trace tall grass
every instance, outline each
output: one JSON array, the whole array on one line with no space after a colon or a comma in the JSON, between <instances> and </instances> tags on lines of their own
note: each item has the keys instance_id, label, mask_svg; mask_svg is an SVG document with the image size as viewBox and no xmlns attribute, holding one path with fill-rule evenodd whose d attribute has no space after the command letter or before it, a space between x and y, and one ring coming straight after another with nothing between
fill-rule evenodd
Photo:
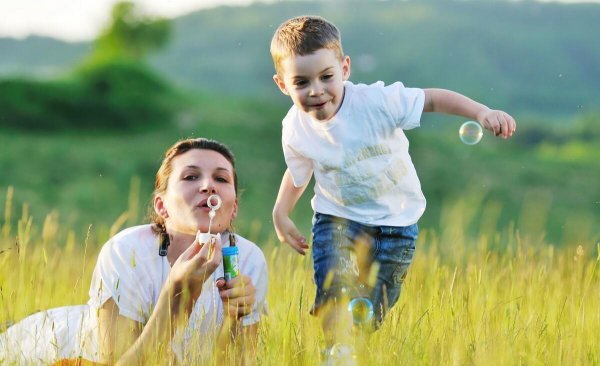
<instances>
[{"instance_id":1,"label":"tall grass","mask_svg":"<svg viewBox=\"0 0 600 366\"><path fill-rule=\"evenodd\" d=\"M600 283L599 279L600 243L576 241L552 246L539 241L539 237L524 237L510 227L490 233L482 229L478 237L469 237L463 227L469 223L451 219L453 211L466 210L469 205L459 203L448 208L443 230L423 229L420 236L414 261L404 285L401 298L379 331L361 339L357 359L367 365L426 364L563 365L600 364L600 348L598 342L600 331ZM100 245L109 237L111 231L97 232L94 227L88 228L85 237L76 237L72 230L61 225L55 214L50 213L42 223L33 222L26 207L21 208L20 218L13 217L10 189L7 193L0 242L0 324L18 320L35 311L68 304L85 303L91 274ZM314 296L311 261L272 239L262 245L269 265L269 315L261 324L257 365L318 365L323 338L318 321L307 313ZM125 222L127 215L116 220L115 230ZM250 223L248 227L255 226L255 232L260 231L259 225Z\"/></svg>"}]
</instances>

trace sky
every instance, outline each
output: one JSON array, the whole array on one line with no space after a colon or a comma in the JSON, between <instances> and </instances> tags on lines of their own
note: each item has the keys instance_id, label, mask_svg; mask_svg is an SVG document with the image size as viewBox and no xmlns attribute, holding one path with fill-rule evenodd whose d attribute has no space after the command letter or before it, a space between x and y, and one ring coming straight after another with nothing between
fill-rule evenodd
<instances>
[{"instance_id":1,"label":"sky","mask_svg":"<svg viewBox=\"0 0 600 366\"><path fill-rule=\"evenodd\" d=\"M42 35L69 41L81 41L93 39L109 19L111 6L118 0L0 0L0 37L23 38L33 34ZM175 17L198 9L223 5L246 5L256 0L135 0L147 13L170 17ZM600 2L600 0L558 0L562 2ZM279 0L261 0L265 2L273 2Z\"/></svg>"},{"instance_id":2,"label":"sky","mask_svg":"<svg viewBox=\"0 0 600 366\"><path fill-rule=\"evenodd\" d=\"M119 0L0 0L0 37L23 38L33 34L42 35L69 41L80 41L93 39L107 22L110 16L110 8ZM166 17L175 17L199 9L221 5L246 5L256 1L250 0L134 0L146 13L160 15Z\"/></svg>"}]
</instances>

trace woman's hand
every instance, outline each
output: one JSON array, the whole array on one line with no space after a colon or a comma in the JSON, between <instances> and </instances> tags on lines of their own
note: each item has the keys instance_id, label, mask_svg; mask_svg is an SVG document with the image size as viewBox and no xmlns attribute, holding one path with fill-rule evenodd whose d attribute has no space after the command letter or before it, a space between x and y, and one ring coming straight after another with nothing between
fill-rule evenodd
<instances>
[{"instance_id":1,"label":"woman's hand","mask_svg":"<svg viewBox=\"0 0 600 366\"><path fill-rule=\"evenodd\" d=\"M221 279L217 281L217 285L224 309L224 315L233 318L238 319L251 313L253 307L256 300L256 290L249 276L241 274L228 281Z\"/></svg>"},{"instance_id":2,"label":"woman's hand","mask_svg":"<svg viewBox=\"0 0 600 366\"><path fill-rule=\"evenodd\" d=\"M200 294L203 284L213 273L222 261L222 247L220 235L211 238L210 242L200 245L196 239L179 257L175 262L170 272L170 279L177 294L188 290L192 300L197 299Z\"/></svg>"}]
</instances>

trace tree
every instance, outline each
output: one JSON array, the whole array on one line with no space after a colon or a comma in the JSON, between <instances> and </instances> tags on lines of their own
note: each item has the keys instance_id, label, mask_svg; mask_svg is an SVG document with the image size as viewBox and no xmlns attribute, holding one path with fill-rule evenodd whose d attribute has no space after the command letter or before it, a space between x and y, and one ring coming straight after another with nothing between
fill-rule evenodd
<instances>
[{"instance_id":1,"label":"tree","mask_svg":"<svg viewBox=\"0 0 600 366\"><path fill-rule=\"evenodd\" d=\"M133 61L143 61L144 57L149 53L165 46L169 39L171 32L170 22L166 19L144 15L133 2L127 1L116 3L112 10L111 20L107 28L103 30L94 43L94 49L90 59L91 63L103 62L116 59L127 59Z\"/></svg>"}]
</instances>

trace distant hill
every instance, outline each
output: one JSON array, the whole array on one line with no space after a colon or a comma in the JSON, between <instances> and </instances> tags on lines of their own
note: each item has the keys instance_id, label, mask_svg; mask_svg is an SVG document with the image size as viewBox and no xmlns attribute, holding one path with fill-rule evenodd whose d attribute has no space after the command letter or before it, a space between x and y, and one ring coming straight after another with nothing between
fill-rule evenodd
<instances>
[{"instance_id":1,"label":"distant hill","mask_svg":"<svg viewBox=\"0 0 600 366\"><path fill-rule=\"evenodd\" d=\"M423 2L341 1L313 2L285 2L272 4L257 4L246 7L221 7L197 12L175 19L173 40L168 47L151 61L165 76L186 87L213 91L218 94L232 94L276 97L283 103L290 103L276 89L271 80L273 69L268 50L273 31L287 17L304 14L319 14L335 22L342 31L345 50L353 59L352 80L356 82L393 81L400 80L409 86L450 88L462 92L491 105L509 110L520 117L527 116L556 120L592 110L600 104L600 43L596 40L600 31L600 4L564 4L524 2L427 1ZM87 50L84 44L66 44L49 40L40 44L40 39L28 39L8 46L0 39L0 73L13 70L33 72L49 65L56 68L73 64ZM28 51L6 57L7 46ZM49 59L46 54L61 55ZM34 51L34 43L42 47Z\"/></svg>"},{"instance_id":2,"label":"distant hill","mask_svg":"<svg viewBox=\"0 0 600 366\"><path fill-rule=\"evenodd\" d=\"M15 75L33 75L37 77L46 77L55 76L66 71L85 56L89 51L90 44L84 42L72 43L60 41L52 38L35 36L31 36L21 40L6 38L0 38L0 76Z\"/></svg>"}]
</instances>

